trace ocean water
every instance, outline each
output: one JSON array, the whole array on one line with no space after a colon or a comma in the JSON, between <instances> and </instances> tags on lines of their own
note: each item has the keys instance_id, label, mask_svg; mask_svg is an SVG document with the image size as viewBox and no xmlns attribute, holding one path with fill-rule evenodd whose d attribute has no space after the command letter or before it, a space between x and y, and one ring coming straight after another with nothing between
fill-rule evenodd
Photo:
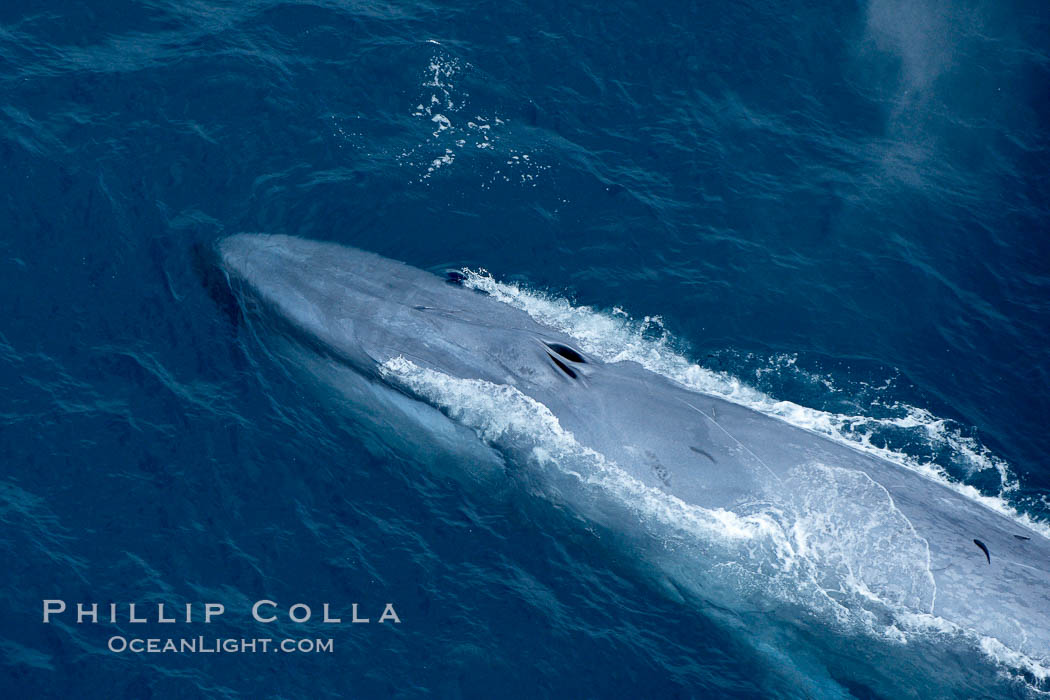
<instances>
[{"instance_id":1,"label":"ocean water","mask_svg":"<svg viewBox=\"0 0 1050 700\"><path fill-rule=\"evenodd\" d=\"M4 697L443 697L1026 697L1049 691L1045 667L996 648L962 646L934 670L922 658L949 633L916 632L879 652L885 678L859 672L875 643L862 635L785 644L779 612L735 616L662 591L629 546L508 483L472 490L449 463L436 469L334 410L265 358L249 328L214 299L201 253L225 234L247 231L289 234L359 246L433 271L467 268L469 282L567 330L602 357L633 359L658 372L923 471L1040 528L1050 528L1047 417L1050 413L1050 5L1044 2L655 3L109 2L3 3L0 21L0 679ZM331 653L135 654L106 648L113 635L332 638ZM42 600L226 605L213 624L77 623L70 613L43 625ZM327 601L348 621L352 602L372 624L327 626L316 618ZM262 626L244 614L260 598L278 602L280 621ZM309 604L316 617L299 626L286 618L292 604ZM836 647L843 658L827 664L805 649ZM376 622L387 602L395 604L400 624Z\"/></svg>"}]
</instances>

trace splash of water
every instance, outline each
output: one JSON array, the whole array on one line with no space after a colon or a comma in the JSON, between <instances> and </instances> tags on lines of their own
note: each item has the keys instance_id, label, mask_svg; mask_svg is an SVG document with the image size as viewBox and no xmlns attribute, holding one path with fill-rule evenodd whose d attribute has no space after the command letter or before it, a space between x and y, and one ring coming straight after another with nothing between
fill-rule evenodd
<instances>
[{"instance_id":1,"label":"splash of water","mask_svg":"<svg viewBox=\"0 0 1050 700\"><path fill-rule=\"evenodd\" d=\"M795 426L898 464L944 484L968 498L1050 538L1050 525L1017 508L1010 500L1019 483L1008 464L974 439L964 435L948 421L936 416L926 409L898 404L897 415L883 417L829 412L774 398L750 386L737 377L706 368L692 361L676 349L672 338L664 331L659 317L646 317L641 321L634 320L620 309L605 313L586 306L575 306L566 299L495 280L487 271L463 269L465 285L489 294L505 303L525 311L538 322L574 337L584 350L607 362L633 361L692 390L722 398L787 422ZM872 437L884 431L906 431L918 441L947 452L971 474L991 469L1000 476L1000 488L997 494L984 494L971 484L952 478L940 465L905 452L874 444Z\"/></svg>"}]
</instances>

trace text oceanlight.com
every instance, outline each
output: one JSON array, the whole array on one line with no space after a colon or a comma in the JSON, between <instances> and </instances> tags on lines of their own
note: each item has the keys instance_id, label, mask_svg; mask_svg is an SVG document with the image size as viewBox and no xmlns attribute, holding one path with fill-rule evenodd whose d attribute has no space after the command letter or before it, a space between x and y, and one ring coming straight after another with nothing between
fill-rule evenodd
<instances>
[{"instance_id":1,"label":"text oceanlight.com","mask_svg":"<svg viewBox=\"0 0 1050 700\"><path fill-rule=\"evenodd\" d=\"M128 638L118 635L110 638L107 645L110 651L116 653L255 653L277 652L290 653L330 653L334 651L333 639L289 639L275 640L271 638L207 638L203 636L179 639L167 638Z\"/></svg>"}]
</instances>

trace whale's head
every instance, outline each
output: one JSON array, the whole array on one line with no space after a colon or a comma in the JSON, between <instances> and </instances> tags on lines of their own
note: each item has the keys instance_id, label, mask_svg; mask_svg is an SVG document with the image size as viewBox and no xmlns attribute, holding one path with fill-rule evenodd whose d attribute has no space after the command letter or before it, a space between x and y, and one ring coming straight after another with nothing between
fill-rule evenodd
<instances>
[{"instance_id":1,"label":"whale's head","mask_svg":"<svg viewBox=\"0 0 1050 700\"><path fill-rule=\"evenodd\" d=\"M399 357L455 377L551 389L584 384L593 363L563 335L538 324L523 311L463 285L460 275L440 276L376 254L344 246L280 235L238 234L220 240L216 247L219 263L247 314L279 324L282 331L310 348L339 361L367 376L380 377L380 367Z\"/></svg>"}]
</instances>

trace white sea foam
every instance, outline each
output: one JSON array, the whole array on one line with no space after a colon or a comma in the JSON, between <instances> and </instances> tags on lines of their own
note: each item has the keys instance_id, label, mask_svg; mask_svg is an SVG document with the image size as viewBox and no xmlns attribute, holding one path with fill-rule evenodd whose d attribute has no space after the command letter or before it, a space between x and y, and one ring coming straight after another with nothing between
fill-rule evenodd
<instances>
[{"instance_id":1,"label":"white sea foam","mask_svg":"<svg viewBox=\"0 0 1050 700\"><path fill-rule=\"evenodd\" d=\"M1022 682L1026 680L1016 676L1017 672L1027 673L1038 682L1044 684L1050 680L1050 667L1045 659L1037 659L1011 648L996 638L973 631L937 615L920 612L900 611L896 616L896 624L884 630L886 638L892 639L897 635L900 640L905 642L913 635L962 640L985 655L1006 675ZM1048 695L1044 691L1040 695Z\"/></svg>"},{"instance_id":2,"label":"white sea foam","mask_svg":"<svg viewBox=\"0 0 1050 700\"><path fill-rule=\"evenodd\" d=\"M548 408L511 386L453 377L398 356L379 367L385 379L444 411L451 419L474 430L480 439L561 483L556 493L584 514L604 513L601 503L611 501L676 558L669 574L680 584L729 606L746 599L798 606L844 633L867 633L892 644L907 644L916 639L948 639L985 654L1007 674L1022 671L1041 681L1050 678L1050 668L994 638L982 635L933 614L936 591L927 544L895 506L886 490L863 473L820 464L800 465L785 482L784 496L775 503L761 504L747 512L702 507L640 482L620 465L577 441Z\"/></svg>"},{"instance_id":3,"label":"white sea foam","mask_svg":"<svg viewBox=\"0 0 1050 700\"><path fill-rule=\"evenodd\" d=\"M488 167L477 168L482 189L490 189L494 184L503 182L535 186L537 177L551 166L537 161L536 157L501 143L507 129L507 120L489 110L468 108L471 102L469 94L458 85L460 76L474 66L449 56L442 50L431 57L424 71L419 100L411 112L412 116L426 122L430 132L423 142L400 153L397 157L399 164L418 170L417 182L428 184L443 168L447 171L461 150L490 153L495 157L491 162L483 161Z\"/></svg>"},{"instance_id":4,"label":"white sea foam","mask_svg":"<svg viewBox=\"0 0 1050 700\"><path fill-rule=\"evenodd\" d=\"M567 470L598 492L618 501L672 549L689 547L689 553L699 558L718 584L746 595L759 591L769 599L801 606L842 631L867 633L892 644L907 644L917 639L945 639L986 655L1007 675L1021 673L1042 683L1050 680L1047 664L995 639L933 614L936 592L927 546L897 509L884 489L862 475L818 464L802 465L792 480L798 484L818 484L818 489L797 488L782 502L747 513L705 509L646 486L600 454L576 442L547 408L510 387L453 379L398 358L383 370L399 377L408 389L442 408L452 418L474 428L482 439L494 445L510 439L528 447L530 461L550 469ZM570 335L587 352L607 362L630 360L696 391L724 398L916 471L1048 536L1049 527L1018 511L1007 500L1018 483L1006 463L948 421L918 407L894 404L895 414L887 417L833 413L775 399L729 374L700 367L676 349L657 316L635 321L620 308L606 314L561 298L496 281L487 272L466 270L464 283L529 313L536 321ZM1002 492L990 497L950 477L942 468L917 456L873 444L870 437L879 430L901 431L950 456L967 474L992 469L1001 474ZM779 358L778 365L795 365L794 357Z\"/></svg>"},{"instance_id":5,"label":"white sea foam","mask_svg":"<svg viewBox=\"0 0 1050 700\"><path fill-rule=\"evenodd\" d=\"M512 386L452 377L400 357L385 362L380 369L386 379L444 411L450 418L474 430L481 440L529 465L530 470L547 474L558 499L570 501L575 511L600 521L611 503L615 511L631 513L629 528L639 527L668 553L687 552L676 560L684 572L676 583L711 596L716 589L722 591L724 604L761 593L763 600L773 599L819 612L844 624L856 624L849 610L829 596L825 586L839 589L848 584L845 580L828 581L829 567L820 565L823 548L812 540L804 544L807 554L800 554L800 538L806 527L786 527L785 522L800 523L800 519L785 516L776 505L746 513L689 504L672 494L646 485L604 455L579 443L571 432L565 430L549 409ZM834 541L834 529L823 538L824 545Z\"/></svg>"},{"instance_id":6,"label":"white sea foam","mask_svg":"<svg viewBox=\"0 0 1050 700\"><path fill-rule=\"evenodd\" d=\"M578 443L570 432L564 430L548 408L509 385L497 385L481 380L457 379L434 370L420 367L401 356L383 364L380 369L384 376L441 408L453 419L475 430L484 442L505 447L514 446L525 451L528 459L544 467L562 470L585 483L601 489L602 494L615 496L644 520L653 520L665 527L685 531L705 541L717 540L725 542L755 538L771 531L762 517L743 517L721 509L704 509L687 504L680 499L644 485L597 452Z\"/></svg>"},{"instance_id":7,"label":"white sea foam","mask_svg":"<svg viewBox=\"0 0 1050 700\"><path fill-rule=\"evenodd\" d=\"M782 420L798 427L894 462L944 484L967 497L1028 527L1050 537L1050 525L1018 510L1008 499L1017 486L1017 479L1006 463L973 438L963 435L946 420L918 407L898 406L900 415L885 417L833 413L774 398L750 386L739 378L703 367L678 352L664 330L660 317L648 316L640 321L632 319L621 308L605 313L586 306L575 306L566 299L495 280L486 270L464 270L465 284L523 310L539 322L572 336L584 350L607 362L632 361L698 392L717 396ZM939 465L903 452L872 444L872 434L885 429L904 430L934 446L950 451L954 460L967 466L971 472L993 469L999 474L1002 487L998 495L985 495L973 486L952 478Z\"/></svg>"}]
</instances>

